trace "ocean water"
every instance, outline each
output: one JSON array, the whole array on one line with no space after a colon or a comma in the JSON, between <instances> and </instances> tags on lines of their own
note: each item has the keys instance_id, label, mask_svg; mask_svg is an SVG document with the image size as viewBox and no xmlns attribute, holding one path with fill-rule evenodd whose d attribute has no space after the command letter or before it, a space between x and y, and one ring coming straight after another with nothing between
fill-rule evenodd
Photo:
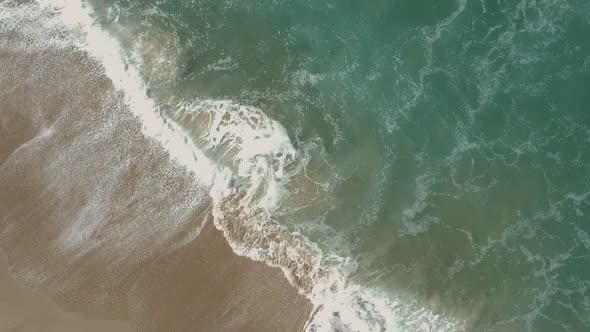
<instances>
[{"instance_id":1,"label":"ocean water","mask_svg":"<svg viewBox=\"0 0 590 332\"><path fill-rule=\"evenodd\" d=\"M590 2L583 0L513 1L491 0L247 1L179 0L109 1L87 0L81 3L91 18L84 23L97 41L90 45L95 55L104 59L110 77L120 78L118 86L138 95L136 109L148 133L159 138L177 161L193 170L210 189L215 207L215 221L237 253L281 267L290 281L311 299L316 308L306 327L310 331L590 331L590 55ZM72 0L56 5L55 11L75 21L79 2Z\"/></svg>"}]
</instances>

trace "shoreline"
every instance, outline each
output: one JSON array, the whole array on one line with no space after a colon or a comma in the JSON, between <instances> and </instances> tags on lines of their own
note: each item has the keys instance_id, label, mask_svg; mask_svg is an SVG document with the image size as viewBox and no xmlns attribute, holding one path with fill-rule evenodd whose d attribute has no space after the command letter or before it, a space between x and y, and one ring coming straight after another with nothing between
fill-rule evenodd
<instances>
[{"instance_id":1,"label":"shoreline","mask_svg":"<svg viewBox=\"0 0 590 332\"><path fill-rule=\"evenodd\" d=\"M168 153L152 139L142 136L141 125L125 106L123 93L116 92L110 79L101 74L101 64L81 52L70 49L47 52L18 52L14 39L1 41L0 96L2 119L0 134L0 187L9 189L0 194L0 243L8 258L12 273L20 283L45 293L65 309L93 319L110 319L128 321L135 329L147 331L232 331L250 330L255 326L257 331L302 330L312 310L311 303L289 283L281 270L236 254L213 224L206 188L170 160Z\"/></svg>"}]
</instances>

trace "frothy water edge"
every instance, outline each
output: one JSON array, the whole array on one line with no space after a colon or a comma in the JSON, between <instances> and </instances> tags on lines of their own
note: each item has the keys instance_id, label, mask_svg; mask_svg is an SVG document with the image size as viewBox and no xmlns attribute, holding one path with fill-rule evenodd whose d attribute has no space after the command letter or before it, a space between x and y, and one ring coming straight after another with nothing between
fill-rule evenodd
<instances>
[{"instance_id":1,"label":"frothy water edge","mask_svg":"<svg viewBox=\"0 0 590 332\"><path fill-rule=\"evenodd\" d=\"M459 322L448 321L432 312L418 308L416 304L403 304L382 297L358 286L348 284L346 277L325 263L326 258L314 244L298 234L292 234L272 219L271 213L280 196L282 182L275 179L287 178L298 167L290 168L295 159L301 165L306 162L304 157L293 147L281 125L265 116L263 111L229 101L204 101L183 107L195 108L204 107L213 111L208 124L209 134L202 140L209 149L218 150L221 139L233 136L231 143L239 141L242 147L248 145L247 137L258 128L270 137L260 150L250 151L241 147L236 154L239 159L237 171L215 165L185 134L179 125L161 115L155 102L146 95L146 88L137 69L124 63L118 43L93 22L89 11L78 1L63 0L57 1L40 0L37 5L57 14L51 21L54 29L72 34L72 38L60 39L56 47L74 47L84 50L103 64L106 75L111 79L117 90L124 92L130 110L141 121L144 134L160 143L169 153L172 160L190 170L205 184L211 187L210 194L215 202L214 213L215 226L221 230L233 249L237 254L281 268L291 283L299 288L312 302L315 308L306 326L308 331L341 330L364 331L395 330L407 327L414 331L451 331L464 329ZM252 191L241 195L234 182L246 179L254 190L264 185L265 196L257 197ZM244 116L238 117L235 125L231 125L231 118L225 118L225 109L236 108L244 112ZM221 126L227 127L225 132L217 134L211 131ZM64 27L58 27L57 16ZM342 263L346 265L346 259L339 257ZM250 204L256 200L255 208Z\"/></svg>"}]
</instances>

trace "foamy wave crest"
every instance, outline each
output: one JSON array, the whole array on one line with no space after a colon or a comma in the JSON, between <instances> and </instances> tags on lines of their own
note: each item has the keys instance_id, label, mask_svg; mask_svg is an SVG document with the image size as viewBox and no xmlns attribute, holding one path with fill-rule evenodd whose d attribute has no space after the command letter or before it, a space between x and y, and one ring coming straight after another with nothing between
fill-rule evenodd
<instances>
[{"instance_id":1,"label":"foamy wave crest","mask_svg":"<svg viewBox=\"0 0 590 332\"><path fill-rule=\"evenodd\" d=\"M260 109L227 101L206 100L190 105L181 105L175 117L179 122L191 128L198 128L196 135L197 145L207 151L217 163L219 169L214 180L210 194L214 201L214 223L223 233L236 253L281 268L290 282L313 302L315 309L306 326L306 331L456 331L460 325L421 307L414 303L405 303L386 298L349 282L345 275L349 275L356 265L350 259L332 256L326 257L318 247L302 235L290 232L273 218L273 212L289 194L285 187L291 179L301 174L309 160L308 154L294 148L284 127L264 114Z\"/></svg>"},{"instance_id":2,"label":"foamy wave crest","mask_svg":"<svg viewBox=\"0 0 590 332\"><path fill-rule=\"evenodd\" d=\"M214 204L213 212L215 225L224 235L236 253L281 268L289 281L311 300L315 308L306 326L306 331L455 331L458 327L439 316L410 304L392 301L350 282L341 271L341 267L354 266L350 259L339 257L326 257L317 246L302 235L290 232L273 218L273 213L289 193L285 188L290 179L301 172L309 160L306 153L299 152L291 142L284 127L256 108L225 100L207 100L175 105L177 109L173 121L161 112L157 103L146 95L146 88L138 69L126 65L118 42L92 22L90 10L76 0L63 0L53 1L41 0L36 5L39 9L52 11L60 18L64 31L69 31L76 37L68 42L102 61L106 73L118 90L124 93L130 109L143 125L143 133L161 143L169 152L171 159L194 173L204 185L209 185ZM9 6L12 1L0 5Z\"/></svg>"},{"instance_id":3,"label":"foamy wave crest","mask_svg":"<svg viewBox=\"0 0 590 332\"><path fill-rule=\"evenodd\" d=\"M31 8L25 5L24 11L52 11L62 19L61 28L64 34L69 33L78 37L72 39L72 46L87 53L101 62L105 70L105 74L110 78L117 90L123 92L130 110L142 123L143 134L154 139L164 146L169 153L172 160L192 171L204 185L210 185L216 169L212 162L193 144L187 139L185 134L179 126L173 122L164 121L157 111L158 107L154 101L146 95L147 88L137 69L124 63L120 46L115 40L92 21L91 14L91 9L85 7L82 2L75 0L40 0L35 4L39 8Z\"/></svg>"},{"instance_id":4,"label":"foamy wave crest","mask_svg":"<svg viewBox=\"0 0 590 332\"><path fill-rule=\"evenodd\" d=\"M230 182L230 187L239 186L242 191L242 195L239 206L244 207L254 206L269 213L274 211L283 197L289 193L283 187L292 175L299 173L304 162L297 151L291 143L284 127L264 114L260 109L249 106L241 105L229 100L203 100L192 104L179 107L175 118L184 127L193 129L196 144L208 154L216 163L221 170L225 166L232 175Z\"/></svg>"}]
</instances>

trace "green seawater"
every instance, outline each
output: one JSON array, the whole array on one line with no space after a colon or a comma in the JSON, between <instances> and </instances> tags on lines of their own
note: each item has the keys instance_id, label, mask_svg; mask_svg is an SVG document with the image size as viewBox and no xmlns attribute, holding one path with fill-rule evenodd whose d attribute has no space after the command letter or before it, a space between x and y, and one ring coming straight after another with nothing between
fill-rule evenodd
<instances>
[{"instance_id":1,"label":"green seawater","mask_svg":"<svg viewBox=\"0 0 590 332\"><path fill-rule=\"evenodd\" d=\"M197 99L227 99L257 107L284 126L294 147L310 156L305 172L286 186L292 193L275 212L276 218L290 229L304 234L326 253L350 258L350 281L388 296L401 298L446 317L466 321L467 331L590 331L590 3L586 0L366 0L288 0L158 0L91 1L96 19L128 49L130 64L139 64L150 94L161 101L162 109L174 119L176 104ZM190 125L178 121L190 132Z\"/></svg>"}]
</instances>

